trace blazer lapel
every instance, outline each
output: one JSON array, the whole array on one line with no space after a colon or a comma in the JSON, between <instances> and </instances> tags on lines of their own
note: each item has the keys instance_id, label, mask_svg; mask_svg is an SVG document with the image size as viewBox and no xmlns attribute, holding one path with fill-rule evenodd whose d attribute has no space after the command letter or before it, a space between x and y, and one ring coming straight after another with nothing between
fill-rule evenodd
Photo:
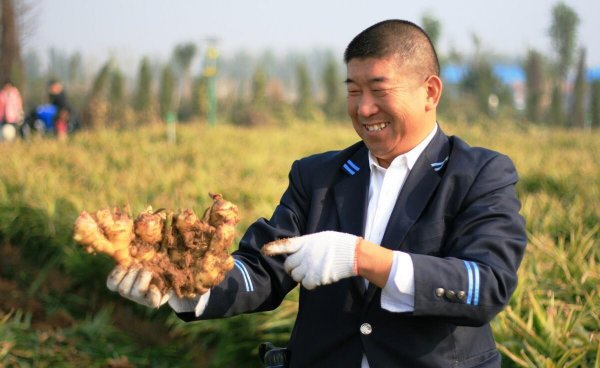
<instances>
[{"instance_id":1,"label":"blazer lapel","mask_svg":"<svg viewBox=\"0 0 600 368\"><path fill-rule=\"evenodd\" d=\"M368 194L370 175L370 171L368 163L368 150L364 146L351 157L347 161L343 162L340 168L345 174L339 182L334 187L334 195L340 223L340 230L344 232L359 235L363 235L365 218L367 210Z\"/></svg>"},{"instance_id":2,"label":"blazer lapel","mask_svg":"<svg viewBox=\"0 0 600 368\"><path fill-rule=\"evenodd\" d=\"M380 245L393 250L399 250L404 239L409 230L419 217L435 191L440 181L448 160L449 146L449 139L438 126L438 131L432 140L415 163L406 180L397 199ZM368 303L374 295L377 287L370 283L366 297Z\"/></svg>"},{"instance_id":3,"label":"blazer lapel","mask_svg":"<svg viewBox=\"0 0 600 368\"><path fill-rule=\"evenodd\" d=\"M364 236L364 227L367 210L368 200L368 194L370 178L370 170L368 160L368 152L367 147L363 146L347 160L342 163L340 169L344 174L341 179L334 187L334 196L340 224L340 231L361 236ZM353 281L363 295L366 287L365 286L363 279L359 277L355 277Z\"/></svg>"}]
</instances>

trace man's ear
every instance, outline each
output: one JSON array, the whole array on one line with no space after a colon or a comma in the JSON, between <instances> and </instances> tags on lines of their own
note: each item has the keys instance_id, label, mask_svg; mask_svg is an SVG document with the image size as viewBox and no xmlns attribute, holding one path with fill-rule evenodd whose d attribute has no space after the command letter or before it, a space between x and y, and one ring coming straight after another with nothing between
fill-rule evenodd
<instances>
[{"instance_id":1,"label":"man's ear","mask_svg":"<svg viewBox=\"0 0 600 368\"><path fill-rule=\"evenodd\" d=\"M425 82L425 86L427 95L426 100L426 106L425 104L426 111L430 111L435 109L439 102L442 93L443 85L442 81L439 77L435 75L430 75Z\"/></svg>"}]
</instances>

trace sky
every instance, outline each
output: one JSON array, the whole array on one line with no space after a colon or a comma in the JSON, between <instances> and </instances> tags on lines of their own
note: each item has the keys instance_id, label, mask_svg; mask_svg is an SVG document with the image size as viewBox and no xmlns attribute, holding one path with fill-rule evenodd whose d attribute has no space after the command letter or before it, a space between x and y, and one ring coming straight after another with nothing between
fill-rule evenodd
<instances>
[{"instance_id":1,"label":"sky","mask_svg":"<svg viewBox=\"0 0 600 368\"><path fill-rule=\"evenodd\" d=\"M494 1L474 0L367 1L347 0L211 0L35 0L33 12L34 25L26 42L25 50L34 50L43 58L51 47L70 53L80 51L86 60L94 59L103 62L111 56L126 64L136 64L142 55L167 59L176 45L185 42L196 42L201 49L207 38L216 38L221 53L233 53L242 49L259 54L268 49L277 53L292 51L302 52L315 48L330 48L342 57L343 49L352 38L363 29L381 20L392 18L406 19L418 23L426 13L439 20L443 30L437 47L442 54L453 48L467 54L474 52L472 34L477 34L484 50L507 56L522 57L530 47L549 56L553 55L548 30L551 23L551 9L559 1L531 0L498 0ZM587 66L600 66L600 27L596 19L600 13L600 0L565 0L564 3L573 8L580 18L578 33L579 44L587 48Z\"/></svg>"}]
</instances>

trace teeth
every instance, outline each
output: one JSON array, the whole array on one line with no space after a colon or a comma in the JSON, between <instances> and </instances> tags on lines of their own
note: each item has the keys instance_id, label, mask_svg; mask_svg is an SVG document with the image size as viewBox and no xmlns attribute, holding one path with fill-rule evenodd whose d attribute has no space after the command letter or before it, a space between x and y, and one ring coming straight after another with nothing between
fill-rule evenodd
<instances>
[{"instance_id":1,"label":"teeth","mask_svg":"<svg viewBox=\"0 0 600 368\"><path fill-rule=\"evenodd\" d=\"M370 125L364 124L364 126L366 130L371 132L374 131L379 131L383 129L389 125L389 122L383 122L385 123L369 124Z\"/></svg>"}]
</instances>

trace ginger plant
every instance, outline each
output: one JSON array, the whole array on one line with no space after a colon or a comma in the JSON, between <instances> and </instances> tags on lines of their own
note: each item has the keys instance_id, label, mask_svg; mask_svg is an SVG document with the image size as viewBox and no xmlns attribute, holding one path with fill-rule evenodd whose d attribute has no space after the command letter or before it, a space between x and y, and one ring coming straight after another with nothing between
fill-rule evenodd
<instances>
[{"instance_id":1,"label":"ginger plant","mask_svg":"<svg viewBox=\"0 0 600 368\"><path fill-rule=\"evenodd\" d=\"M155 211L150 207L134 220L129 216L127 207L122 212L118 207L113 210L103 209L91 214L83 211L76 220L74 227L74 240L91 253L103 253L113 258L119 266L127 267L136 266L145 268L153 273L152 283L163 293L171 289L180 297L192 298L207 291L222 281L226 273L233 268L234 263L229 251L235 235L235 226L239 220L237 206L223 199L219 194L211 195L213 202L200 219L191 209L180 210L176 213L163 209Z\"/></svg>"}]
</instances>

